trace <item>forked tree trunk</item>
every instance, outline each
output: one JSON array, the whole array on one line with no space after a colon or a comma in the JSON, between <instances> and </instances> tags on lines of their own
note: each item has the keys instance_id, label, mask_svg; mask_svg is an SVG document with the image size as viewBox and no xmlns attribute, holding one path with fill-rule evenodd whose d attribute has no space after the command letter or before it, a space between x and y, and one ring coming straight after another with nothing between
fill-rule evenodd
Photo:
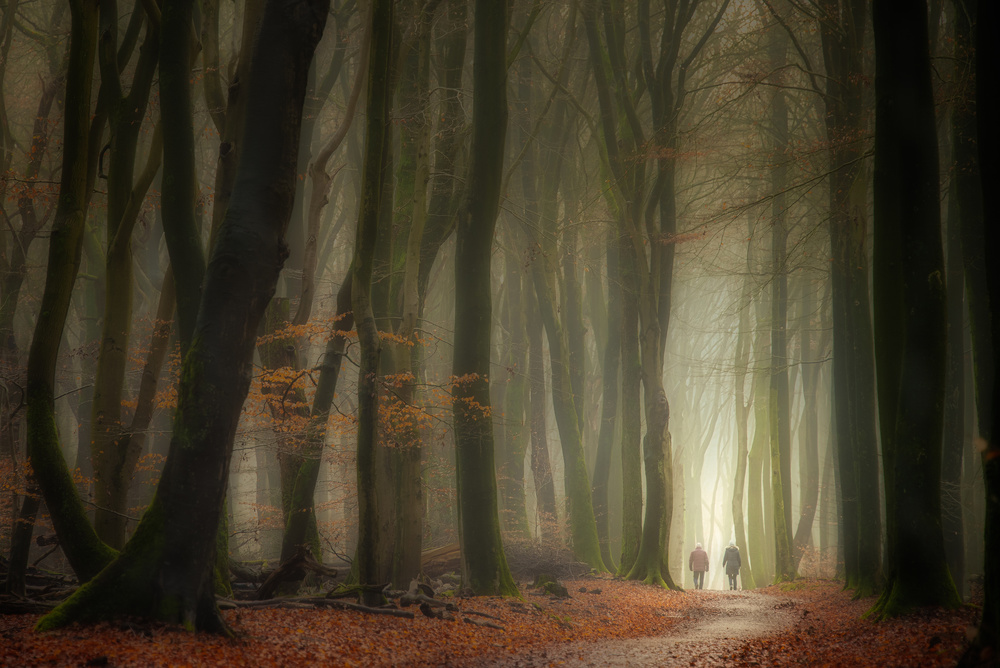
<instances>
[{"instance_id":1,"label":"forked tree trunk","mask_svg":"<svg viewBox=\"0 0 1000 668\"><path fill-rule=\"evenodd\" d=\"M226 483L238 418L250 384L257 325L273 293L286 252L282 237L291 209L296 182L295 163L307 71L329 10L326 2L304 3L290 11L278 2L269 2L255 48L268 56L256 59L249 86L247 132L254 138L243 152L234 192L209 265L198 317L182 372L177 413L169 454L153 503L119 557L93 580L39 622L38 629L51 629L73 622L133 616L181 624L190 629L227 632L215 603L212 581L217 536L224 506Z\"/></svg>"},{"instance_id":2,"label":"forked tree trunk","mask_svg":"<svg viewBox=\"0 0 1000 668\"><path fill-rule=\"evenodd\" d=\"M114 558L114 551L102 542L92 528L60 449L54 409L54 392L57 357L80 260L89 199L87 185L88 136L91 114L91 91L97 44L98 14L97 3L90 0L76 0L71 4L72 22L65 106L62 174L59 200L50 237L46 281L28 359L26 389L27 454L67 559L81 583L90 580Z\"/></svg>"}]
</instances>

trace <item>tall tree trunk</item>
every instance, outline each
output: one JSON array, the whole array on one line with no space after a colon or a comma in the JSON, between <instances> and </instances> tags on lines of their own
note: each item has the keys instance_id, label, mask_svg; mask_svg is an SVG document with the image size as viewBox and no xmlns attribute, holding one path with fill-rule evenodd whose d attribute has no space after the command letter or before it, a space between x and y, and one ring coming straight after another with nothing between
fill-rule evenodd
<instances>
[{"instance_id":1,"label":"tall tree trunk","mask_svg":"<svg viewBox=\"0 0 1000 668\"><path fill-rule=\"evenodd\" d=\"M948 212L945 226L946 242L947 334L945 392L943 411L943 432L941 482L942 525L949 570L960 595L963 595L965 579L965 546L963 509L961 496L963 455L966 450L964 362L964 276L957 197L953 188L948 200Z\"/></svg>"},{"instance_id":2,"label":"tall tree trunk","mask_svg":"<svg viewBox=\"0 0 1000 668\"><path fill-rule=\"evenodd\" d=\"M491 254L500 194L507 120L506 77L506 37L508 14L506 5L488 0L476 0L475 15L473 130L468 188L457 225L455 273L455 324L453 374L456 379L453 391L454 420L463 581L476 594L515 595L517 589L506 563L499 526L489 388L491 319Z\"/></svg>"},{"instance_id":3,"label":"tall tree trunk","mask_svg":"<svg viewBox=\"0 0 1000 668\"><path fill-rule=\"evenodd\" d=\"M373 311L372 298L373 263L379 238L380 221L390 207L384 201L391 141L391 122L394 12L392 0L382 0L372 5L365 153L362 171L362 188L352 274L352 305L361 350L358 381L358 427L357 444L358 542L357 557L359 582L365 586L386 583L390 576L380 525L391 506L378 493L377 447L378 443L379 391L378 383L380 344ZM363 603L378 604L381 593L365 594Z\"/></svg>"},{"instance_id":4,"label":"tall tree trunk","mask_svg":"<svg viewBox=\"0 0 1000 668\"><path fill-rule=\"evenodd\" d=\"M407 116L400 131L400 150L395 211L397 220L392 227L400 233L393 250L394 265L403 269L394 276L393 321L397 322L396 341L392 348L394 370L399 385L395 397L404 415L410 411L413 416L406 424L394 427L396 443L392 450L395 503L395 532L393 544L392 583L403 589L420 573L423 529L422 447L419 430L416 372L421 359L417 323L420 305L419 286L419 265L428 212L427 192L430 168L430 141L431 125L428 107L429 92L431 27L437 5L432 3L419 9L414 35L402 60L399 96L401 109Z\"/></svg>"},{"instance_id":5,"label":"tall tree trunk","mask_svg":"<svg viewBox=\"0 0 1000 668\"><path fill-rule=\"evenodd\" d=\"M862 113L865 76L863 47L868 8L864 0L824 0L824 15L840 19L819 22L827 76L824 94L827 138L831 145L830 223L834 356L834 401L837 439L838 477L842 510L842 529L846 586L855 589L856 598L874 594L881 583L881 512L864 512L880 506L878 475L874 364L870 315L867 250L867 181L863 164L863 145L856 139L867 131Z\"/></svg>"},{"instance_id":6,"label":"tall tree trunk","mask_svg":"<svg viewBox=\"0 0 1000 668\"><path fill-rule=\"evenodd\" d=\"M191 24L194 4L192 0L178 0L164 4L162 18L159 75L162 125L165 139L163 153L163 173L161 201L165 242L171 259L176 287L177 311L177 333L183 355L191 344L194 326L197 319L205 273L205 254L201 240L201 228L197 209L197 190L195 148L192 115L192 97L190 87L193 52ZM219 198L221 193L217 188L215 205L220 220L228 205L228 196Z\"/></svg>"},{"instance_id":7,"label":"tall tree trunk","mask_svg":"<svg viewBox=\"0 0 1000 668\"><path fill-rule=\"evenodd\" d=\"M10 250L0 241L0 373L3 379L0 389L0 465L8 465L14 470L16 453L20 450L23 415L18 409L22 397L15 402L11 400L21 392L24 370L22 357L15 338L14 321L22 286L27 275L27 251L48 217L38 215L33 198L26 193L17 199L21 223ZM28 477L29 489L12 519L13 525L10 532L0 543L0 552L10 551L7 577L3 588L6 593L24 597L24 580L35 521L40 504L40 492L35 481ZM61 73L45 83L36 113L28 164L25 169L25 176L29 181L38 178L43 160L47 154L49 118L56 96L65 83L65 75ZM6 168L10 167L12 155L6 112L0 101L0 118L3 124L0 134ZM14 20L13 5L3 18L3 58L9 52ZM19 496L13 489L10 493L11 509L17 509ZM0 64L0 88L7 68ZM7 184L0 187L0 197L6 197Z\"/></svg>"},{"instance_id":8,"label":"tall tree trunk","mask_svg":"<svg viewBox=\"0 0 1000 668\"><path fill-rule=\"evenodd\" d=\"M621 249L622 241L618 239L614 252L618 253L621 270L622 299L621 370L621 428L620 432L622 472L622 538L618 575L625 576L631 569L637 556L641 540L643 499L642 491L641 428L641 376L638 339L638 311L632 282L631 261Z\"/></svg>"},{"instance_id":9,"label":"tall tree trunk","mask_svg":"<svg viewBox=\"0 0 1000 668\"><path fill-rule=\"evenodd\" d=\"M800 469L802 473L800 481L800 512L792 543L792 557L796 570L806 550L812 541L812 532L818 506L820 478L819 462L818 387L821 367L818 351L823 348L819 341L814 342L813 316L816 306L814 291L818 287L811 281L805 281L803 286L802 313L800 320L800 336L802 356L801 374L803 398L803 421L799 438Z\"/></svg>"},{"instance_id":10,"label":"tall tree trunk","mask_svg":"<svg viewBox=\"0 0 1000 668\"><path fill-rule=\"evenodd\" d=\"M771 287L771 370L769 399L771 480L775 529L775 582L795 579L795 566L791 548L791 488L790 453L791 449L787 338L787 289L786 246L788 232L785 188L788 184L788 163L791 159L788 134L788 108L779 78L771 102L771 127L773 136L771 180L772 194ZM784 33L773 29L769 42L768 52L770 64L774 71L781 72L786 64L787 39Z\"/></svg>"},{"instance_id":11,"label":"tall tree trunk","mask_svg":"<svg viewBox=\"0 0 1000 668\"><path fill-rule=\"evenodd\" d=\"M620 386L619 371L621 363L622 294L615 237L610 229L606 235L607 277L607 334L602 365L602 397L601 418L593 480L593 504L603 561L609 569L615 570L610 544L608 490L613 450L619 423L619 390Z\"/></svg>"},{"instance_id":12,"label":"tall tree trunk","mask_svg":"<svg viewBox=\"0 0 1000 668\"><path fill-rule=\"evenodd\" d=\"M770 298L767 291L761 289L755 302L755 327L753 342L753 396L754 432L748 457L748 548L755 582L759 587L770 583L774 568L774 540L766 540L771 534L770 528L773 517L770 500L770 471L766 464L770 458L769 385L770 374L769 343ZM758 275L763 274L759 267L760 262L756 262Z\"/></svg>"},{"instance_id":13,"label":"tall tree trunk","mask_svg":"<svg viewBox=\"0 0 1000 668\"><path fill-rule=\"evenodd\" d=\"M966 550L965 524L968 518L963 507L962 471L968 468L962 460L972 459L966 453L971 424L967 417L967 405L973 398L966 394L968 366L966 356L965 316L967 307L982 300L983 282L983 244L978 240L967 248L966 233L973 237L982 232L982 199L980 190L976 140L975 63L973 48L973 24L977 3L973 0L955 2L954 54L955 76L961 87L951 111L952 187L949 197L947 228L948 346L949 353L945 421L944 458L942 464L942 498L945 528L945 540L951 574L961 595L967 590L965 566L973 557ZM989 375L988 363L979 369L979 375ZM966 488L972 488L972 480L966 477ZM976 354L977 367L981 361Z\"/></svg>"},{"instance_id":14,"label":"tall tree trunk","mask_svg":"<svg viewBox=\"0 0 1000 668\"><path fill-rule=\"evenodd\" d=\"M558 535L558 516L555 498L555 488L548 451L547 420L548 393L546 387L543 340L543 327L534 290L528 290L527 301L529 305L527 323L529 388L529 398L528 417L530 433L531 457L531 469L533 477L536 503L536 512L540 526L540 533L543 537L550 532Z\"/></svg>"},{"instance_id":15,"label":"tall tree trunk","mask_svg":"<svg viewBox=\"0 0 1000 668\"><path fill-rule=\"evenodd\" d=\"M748 424L749 413L753 400L753 390L752 386L750 401L746 401L746 379L748 374L753 333L751 329L750 313L751 291L751 277L748 273L743 280L739 305L739 314L736 347L734 358L735 377L734 382L735 389L734 394L736 414L737 446L735 473L731 507L736 544L744 558L741 560L740 579L743 589L755 589L756 585L751 566L751 556L748 546L744 507L749 449ZM748 256L748 271L752 264Z\"/></svg>"},{"instance_id":16,"label":"tall tree trunk","mask_svg":"<svg viewBox=\"0 0 1000 668\"><path fill-rule=\"evenodd\" d=\"M914 3L904 10L880 0L872 6L876 50L875 247L876 345L887 515L889 583L872 612L880 617L898 615L920 605L959 606L960 600L947 569L941 523L940 490L942 418L945 371L946 307L938 189L938 162L925 3Z\"/></svg>"},{"instance_id":17,"label":"tall tree trunk","mask_svg":"<svg viewBox=\"0 0 1000 668\"><path fill-rule=\"evenodd\" d=\"M87 193L88 137L91 114L91 90L97 45L98 4L89 0L75 0L71 5L72 23L65 107L62 174L59 200L50 237L46 281L27 364L27 452L35 477L43 494L63 549L80 582L89 581L114 558L114 551L102 542L91 526L61 452L54 414L54 390L58 351L79 266L89 198Z\"/></svg>"},{"instance_id":18,"label":"tall tree trunk","mask_svg":"<svg viewBox=\"0 0 1000 668\"><path fill-rule=\"evenodd\" d=\"M520 259L515 253L504 254L505 294L504 312L509 339L502 363L506 371L506 388L502 421L503 447L499 457L498 474L503 528L507 533L526 541L530 536L525 500L524 467L530 433L527 421L529 378L527 358L527 341L525 323L528 300L520 268ZM508 238L515 239L520 237L517 230L511 226Z\"/></svg>"}]
</instances>

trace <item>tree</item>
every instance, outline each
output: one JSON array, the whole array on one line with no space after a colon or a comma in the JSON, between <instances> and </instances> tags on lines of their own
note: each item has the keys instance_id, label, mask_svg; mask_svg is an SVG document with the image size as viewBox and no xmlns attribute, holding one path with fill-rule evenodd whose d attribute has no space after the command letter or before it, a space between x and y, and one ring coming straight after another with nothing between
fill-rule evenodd
<instances>
[{"instance_id":1,"label":"tree","mask_svg":"<svg viewBox=\"0 0 1000 668\"><path fill-rule=\"evenodd\" d=\"M386 582L389 577L389 566L380 542L383 538L380 534L384 501L377 494L376 452L379 414L378 365L380 346L373 310L371 292L373 265L383 206L388 158L391 142L391 74L393 59L392 36L394 22L393 1L382 0L372 5L365 152L362 170L363 177L352 271L352 304L361 352L358 381L358 424L357 447L358 527L357 569L361 585L373 585ZM375 593L364 596L365 603L374 603Z\"/></svg>"},{"instance_id":2,"label":"tree","mask_svg":"<svg viewBox=\"0 0 1000 668\"><path fill-rule=\"evenodd\" d=\"M0 239L0 370L2 377L2 392L0 406L0 465L9 462L12 468L21 439L23 414L20 410L23 395L15 402L23 386L23 360L15 335L15 318L23 287L28 274L28 251L55 209L54 203L39 197L43 190L34 183L39 178L50 144L50 117L58 94L65 86L65 73L52 45L49 60L50 64L59 63L43 82L33 125L28 158L23 172L25 184L21 189L13 188L5 181L0 187L0 215L12 231L12 243L8 244L6 235ZM41 497L36 484L28 478L28 492L17 509L17 495L12 495L12 507L18 513L10 535L10 558L4 592L24 596L24 575L27 565L35 519L41 504ZM4 170L12 170L15 144L4 94L0 99L0 153ZM3 59L0 65L0 88L5 80L14 30L15 4L11 4L4 14L0 31L3 36ZM7 198L15 199L20 226L14 231L13 214L6 209ZM64 8L56 7L52 14L52 26L57 25L64 13Z\"/></svg>"},{"instance_id":3,"label":"tree","mask_svg":"<svg viewBox=\"0 0 1000 668\"><path fill-rule=\"evenodd\" d=\"M109 109L108 185L104 309L98 361L95 373L91 423L92 437L90 445L95 477L95 530L102 540L119 550L126 541L127 494L142 445L126 431L122 409L133 314L133 272L132 235L145 195L159 167L162 135L155 131L146 168L136 178L135 169L140 136L159 56L159 28L153 16L146 21L146 33L128 92L124 90L118 57L118 3L102 3L100 17L99 58L102 91Z\"/></svg>"},{"instance_id":4,"label":"tree","mask_svg":"<svg viewBox=\"0 0 1000 668\"><path fill-rule=\"evenodd\" d=\"M795 568L791 550L791 481L790 460L791 444L789 406L787 336L787 240L788 230L785 192L788 184L788 109L784 93L780 85L780 73L786 63L787 40L779 32L773 31L768 44L768 58L775 73L776 87L771 99L770 122L773 145L771 176L772 195L771 282L771 317L770 321L771 363L768 410L769 418L771 481L773 500L775 551L775 582L795 579Z\"/></svg>"},{"instance_id":5,"label":"tree","mask_svg":"<svg viewBox=\"0 0 1000 668\"><path fill-rule=\"evenodd\" d=\"M1000 547L1000 445L997 438L996 425L1000 424L1000 393L986 381L991 375L994 382L1000 375L997 352L1000 348L1000 327L981 320L974 326L973 337L981 339L975 347L977 403L980 407L980 431L985 443L982 453L983 474L986 497L986 513L984 536L986 554L995 555ZM977 4L976 25L976 127L978 138L978 156L983 194L996 183L997 173L995 153L1000 143L996 128L988 112L996 107L996 90L992 84L1000 61L1000 55L992 38L1000 22L996 4L981 0ZM1000 655L1000 575L996 559L987 558L984 571L984 603L979 629L963 661L963 665L987 665ZM997 224L997 207L993 198L983 196L983 235L978 240L985 251L986 295L976 295L987 314L991 312L989 305L1000 301L1000 274L995 250L1000 246L1000 231ZM991 343L993 359L984 359L981 350L989 348Z\"/></svg>"},{"instance_id":6,"label":"tree","mask_svg":"<svg viewBox=\"0 0 1000 668\"><path fill-rule=\"evenodd\" d=\"M89 522L60 450L54 410L54 379L58 352L81 256L88 198L88 135L91 113L91 90L97 46L98 4L87 0L77 0L71 4L72 25L65 105L62 173L59 200L50 236L45 287L28 359L26 396L28 457L70 564L80 581L87 582L113 559L115 552L101 541Z\"/></svg>"},{"instance_id":7,"label":"tree","mask_svg":"<svg viewBox=\"0 0 1000 668\"><path fill-rule=\"evenodd\" d=\"M853 586L858 597L876 593L882 582L880 513L872 511L879 506L874 361L869 304L866 213L868 181L861 161L862 149L858 139L865 131L863 108L864 83L863 44L868 12L865 3L854 0L847 2L826 2L820 25L827 77L823 97L826 109L827 141L831 143L830 234L833 258L831 265L834 353L834 403L837 425L837 453L840 469L846 585Z\"/></svg>"},{"instance_id":8,"label":"tree","mask_svg":"<svg viewBox=\"0 0 1000 668\"><path fill-rule=\"evenodd\" d=\"M736 544L742 555L740 572L743 589L757 588L751 565L751 556L748 548L746 524L744 513L745 486L747 475L749 449L748 418L754 400L754 388L751 384L749 400L746 396L746 379L748 375L753 333L751 329L750 309L752 293L752 284L749 272L752 268L751 254L748 247L747 260L748 273L744 278L738 305L739 311L737 337L734 359L735 377L734 381L737 439L737 455L732 499L731 506ZM753 224L751 220L748 225L751 239Z\"/></svg>"},{"instance_id":9,"label":"tree","mask_svg":"<svg viewBox=\"0 0 1000 668\"><path fill-rule=\"evenodd\" d=\"M570 333L573 328L574 298L568 296L567 281L560 281L557 221L559 208L559 191L563 192L563 201L569 207L563 175L565 147L568 143L573 126L568 101L564 95L555 100L551 114L545 120L538 160L533 159L534 146L530 144L523 149L522 182L526 211L524 227L531 242L531 271L539 313L547 336L551 373L553 410L560 436L572 547L577 559L599 570L605 570L601 555L582 440L582 381L574 369L583 363L575 363ZM563 64L556 89L564 89L568 75L565 65L576 42L571 36L563 50ZM571 13L571 26L576 16Z\"/></svg>"},{"instance_id":10,"label":"tree","mask_svg":"<svg viewBox=\"0 0 1000 668\"><path fill-rule=\"evenodd\" d=\"M506 35L508 16L506 4L485 0L476 0L475 15L473 132L468 186L457 224L455 272L455 326L453 368L454 381L453 404L463 583L477 594L515 595L517 590L506 563L499 526L489 385L490 343L492 316L490 260L500 195L507 117L506 82Z\"/></svg>"},{"instance_id":11,"label":"tree","mask_svg":"<svg viewBox=\"0 0 1000 668\"><path fill-rule=\"evenodd\" d=\"M326 19L327 5L324 1L297 5L294 12L274 1L268 2L255 48L269 57L255 59L248 87L247 143L242 154L233 196L214 249L189 350L185 358L170 452L154 500L133 535L115 561L37 624L39 629L55 628L71 622L134 616L180 624L191 630L228 631L216 608L212 583L217 531L221 519L237 419L248 390L257 325L274 290L286 252L282 238L291 210L296 181L295 165L307 71Z\"/></svg>"},{"instance_id":12,"label":"tree","mask_svg":"<svg viewBox=\"0 0 1000 668\"><path fill-rule=\"evenodd\" d=\"M946 327L944 271L938 198L938 158L928 43L926 3L914 3L905 9L877 0L873 6L876 59L875 220L875 335L887 517L889 581L872 613L881 617L897 615L920 605L956 606L961 603L947 568L941 524L940 480Z\"/></svg>"}]
</instances>

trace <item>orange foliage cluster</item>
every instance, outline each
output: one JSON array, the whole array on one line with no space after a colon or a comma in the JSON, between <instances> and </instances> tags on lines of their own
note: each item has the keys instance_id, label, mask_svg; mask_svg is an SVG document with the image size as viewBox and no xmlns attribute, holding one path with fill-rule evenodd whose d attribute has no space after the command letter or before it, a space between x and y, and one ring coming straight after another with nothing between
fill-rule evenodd
<instances>
[{"instance_id":1,"label":"orange foliage cluster","mask_svg":"<svg viewBox=\"0 0 1000 668\"><path fill-rule=\"evenodd\" d=\"M875 597L851 601L851 592L842 590L842 583L824 580L806 580L784 588L780 585L768 587L761 591L789 598L801 615L792 630L767 637L750 640L738 651L727 658L735 665L800 666L845 666L922 667L955 665L967 642L975 631L976 609L970 605L958 610L926 609L904 617L878 622L861 618L875 603Z\"/></svg>"}]
</instances>

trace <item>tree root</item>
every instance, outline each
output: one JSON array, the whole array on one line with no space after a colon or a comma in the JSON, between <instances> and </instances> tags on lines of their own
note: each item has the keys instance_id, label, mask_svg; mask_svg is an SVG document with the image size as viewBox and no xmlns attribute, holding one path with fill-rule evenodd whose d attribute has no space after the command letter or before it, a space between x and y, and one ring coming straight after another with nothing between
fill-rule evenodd
<instances>
[{"instance_id":1,"label":"tree root","mask_svg":"<svg viewBox=\"0 0 1000 668\"><path fill-rule=\"evenodd\" d=\"M299 581L304 578L306 571L311 571L326 577L336 577L337 570L320 563L313 558L310 549L306 548L284 562L265 579L258 590L256 596L257 600L265 600L273 598L276 591L282 582L289 581Z\"/></svg>"}]
</instances>

